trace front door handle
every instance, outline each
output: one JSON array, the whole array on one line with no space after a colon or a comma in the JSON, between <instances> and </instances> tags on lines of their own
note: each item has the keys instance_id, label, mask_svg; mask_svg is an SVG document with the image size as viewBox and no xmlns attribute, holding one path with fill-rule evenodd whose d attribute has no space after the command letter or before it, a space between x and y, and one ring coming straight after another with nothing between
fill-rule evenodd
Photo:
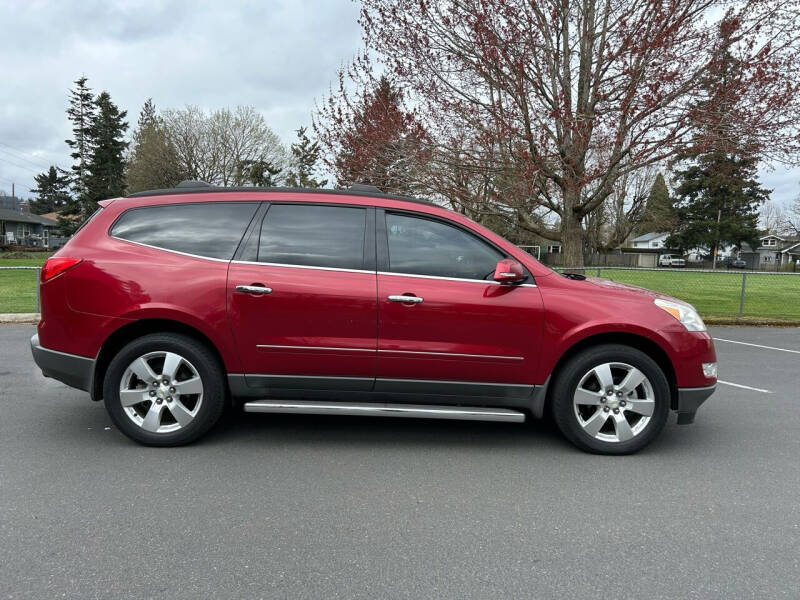
<instances>
[{"instance_id":1,"label":"front door handle","mask_svg":"<svg viewBox=\"0 0 800 600\"><path fill-rule=\"evenodd\" d=\"M257 295L264 295L272 293L272 289L261 284L253 284L249 285L237 285L235 288L236 292L252 294Z\"/></svg>"},{"instance_id":2,"label":"front door handle","mask_svg":"<svg viewBox=\"0 0 800 600\"><path fill-rule=\"evenodd\" d=\"M395 302L407 304L418 304L422 303L424 299L420 297L412 295L389 295L387 299L391 302Z\"/></svg>"}]
</instances>

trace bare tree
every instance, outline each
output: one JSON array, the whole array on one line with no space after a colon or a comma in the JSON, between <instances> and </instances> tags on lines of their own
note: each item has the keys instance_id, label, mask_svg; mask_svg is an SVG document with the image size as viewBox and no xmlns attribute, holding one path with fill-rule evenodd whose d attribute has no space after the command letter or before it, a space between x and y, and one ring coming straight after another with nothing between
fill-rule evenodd
<instances>
[{"instance_id":1,"label":"bare tree","mask_svg":"<svg viewBox=\"0 0 800 600\"><path fill-rule=\"evenodd\" d=\"M769 233L779 234L786 232L789 215L785 214L781 206L774 201L769 200L760 207L759 216L759 224L760 228Z\"/></svg>"},{"instance_id":2,"label":"bare tree","mask_svg":"<svg viewBox=\"0 0 800 600\"><path fill-rule=\"evenodd\" d=\"M795 160L800 142L800 29L796 25L796 3L779 0L674 0L667 2L644 0L444 0L435 3L414 0L364 0L361 17L366 49L350 70L367 79L377 57L408 93L409 103L442 162L453 161L454 140L469 139L474 153L456 172L486 163L493 185L474 188L515 213L520 225L548 239L561 239L567 263L581 265L584 244L583 220L607 201L620 178L641 168L663 162L687 146L698 123L721 123L720 129L779 160ZM735 56L737 71L731 85L737 102L722 104L706 96L702 84L707 72L727 54ZM724 137L708 143L724 144Z\"/></svg>"},{"instance_id":3,"label":"bare tree","mask_svg":"<svg viewBox=\"0 0 800 600\"><path fill-rule=\"evenodd\" d=\"M184 109L164 111L163 120L167 135L179 158L181 169L191 177L219 185L245 185L249 183L247 166L259 163L282 169L287 163L287 152L277 135L268 127L262 115L252 107L240 106L232 110L226 108L207 113L196 106L188 106Z\"/></svg>"},{"instance_id":4,"label":"bare tree","mask_svg":"<svg viewBox=\"0 0 800 600\"><path fill-rule=\"evenodd\" d=\"M651 190L658 174L658 169L654 166L624 173L615 183L612 192L604 205L604 209L609 215L609 229L605 244L606 248L616 248L622 246L641 223L645 213Z\"/></svg>"},{"instance_id":5,"label":"bare tree","mask_svg":"<svg viewBox=\"0 0 800 600\"><path fill-rule=\"evenodd\" d=\"M785 213L783 221L783 230L790 235L800 236L800 197L794 200L794 201L789 210Z\"/></svg>"}]
</instances>

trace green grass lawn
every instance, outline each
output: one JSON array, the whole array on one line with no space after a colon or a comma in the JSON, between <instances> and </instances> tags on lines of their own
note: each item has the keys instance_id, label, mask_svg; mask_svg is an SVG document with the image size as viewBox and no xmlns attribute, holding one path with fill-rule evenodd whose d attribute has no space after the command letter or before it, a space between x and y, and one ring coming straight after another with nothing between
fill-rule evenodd
<instances>
[{"instance_id":1,"label":"green grass lawn","mask_svg":"<svg viewBox=\"0 0 800 600\"><path fill-rule=\"evenodd\" d=\"M54 252L0 252L0 267L7 266L41 266Z\"/></svg>"},{"instance_id":2,"label":"green grass lawn","mask_svg":"<svg viewBox=\"0 0 800 600\"><path fill-rule=\"evenodd\" d=\"M39 272L33 269L17 270L10 270L0 269L0 313L29 313L36 312L36 288ZM2 252L0 256L0 267L23 266L41 266L53 252Z\"/></svg>"},{"instance_id":3,"label":"green grass lawn","mask_svg":"<svg viewBox=\"0 0 800 600\"><path fill-rule=\"evenodd\" d=\"M36 312L36 289L39 272L33 269L19 270L0 270L0 313L31 313ZM4 262L0 261L0 266L5 266Z\"/></svg>"},{"instance_id":4,"label":"green grass lawn","mask_svg":"<svg viewBox=\"0 0 800 600\"><path fill-rule=\"evenodd\" d=\"M600 269L600 277L639 286L669 295L693 304L703 317L732 317L738 315L742 281L742 272L722 271L715 273L695 273L688 270L672 270L644 271ZM747 272L743 316L750 317L800 320L800 275L785 275ZM586 268L586 275L596 275L596 268Z\"/></svg>"}]
</instances>

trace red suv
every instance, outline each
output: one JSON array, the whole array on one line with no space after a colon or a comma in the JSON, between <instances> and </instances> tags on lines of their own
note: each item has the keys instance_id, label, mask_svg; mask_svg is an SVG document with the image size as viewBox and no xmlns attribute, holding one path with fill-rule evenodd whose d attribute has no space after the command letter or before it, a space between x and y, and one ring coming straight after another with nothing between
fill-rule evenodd
<instances>
[{"instance_id":1,"label":"red suv","mask_svg":"<svg viewBox=\"0 0 800 600\"><path fill-rule=\"evenodd\" d=\"M188 182L178 187L100 202L101 208L41 270L41 320L31 342L34 359L44 374L103 399L114 424L129 437L146 445L169 446L190 443L211 429L229 403L251 412L370 415L521 422L550 410L564 435L583 450L609 454L633 453L653 440L665 425L670 409L678 412L678 423L692 423L697 408L716 388L716 358L712 340L693 306L647 290L578 275L563 276L543 266L524 251L462 215L424 201L380 194L377 189L357 185L347 190L229 189Z\"/></svg>"}]
</instances>

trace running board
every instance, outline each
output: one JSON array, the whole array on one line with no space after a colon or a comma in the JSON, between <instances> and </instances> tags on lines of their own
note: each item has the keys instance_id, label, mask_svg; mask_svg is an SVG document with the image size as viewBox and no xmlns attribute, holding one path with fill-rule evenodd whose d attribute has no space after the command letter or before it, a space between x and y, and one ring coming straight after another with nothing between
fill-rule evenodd
<instances>
[{"instance_id":1,"label":"running board","mask_svg":"<svg viewBox=\"0 0 800 600\"><path fill-rule=\"evenodd\" d=\"M271 413L283 413L333 415L351 415L463 420L516 422L524 422L526 418L524 412L500 408L473 407L438 405L389 404L381 403L360 403L312 401L261 400L244 403L244 412Z\"/></svg>"}]
</instances>

